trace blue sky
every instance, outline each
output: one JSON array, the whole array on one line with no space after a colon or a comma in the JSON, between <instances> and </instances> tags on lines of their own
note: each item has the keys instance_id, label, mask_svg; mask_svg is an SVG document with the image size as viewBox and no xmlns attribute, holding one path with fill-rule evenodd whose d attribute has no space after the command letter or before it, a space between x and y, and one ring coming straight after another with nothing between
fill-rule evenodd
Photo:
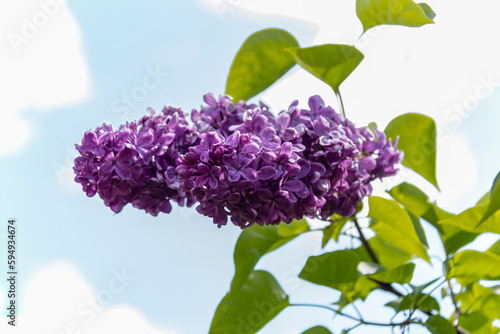
<instances>
[{"instance_id":1,"label":"blue sky","mask_svg":"<svg viewBox=\"0 0 500 334\"><path fill-rule=\"evenodd\" d=\"M126 120L140 118L148 107L159 109L166 104L178 105L187 110L200 106L205 92L223 93L226 78L233 56L246 37L262 28L277 27L291 31L302 45L325 43L353 43L360 32L352 1L311 1L306 6L300 1L226 1L118 1L98 2L67 1L32 38L17 48L5 37L1 43L2 69L8 74L0 82L5 93L6 109L2 117L2 137L0 187L0 238L8 218L17 218L19 226L20 333L33 333L33 327L47 334L64 332L65 325L75 322L84 333L115 332L120 321L123 333L149 333L186 334L207 332L214 309L227 290L233 272L232 251L240 229L230 226L219 229L192 209L174 207L173 213L155 218L129 207L116 215L97 198L88 198L72 180L71 167L75 143L80 141L84 132L106 121L118 125ZM493 44L499 30L493 18L498 6L493 0L476 3L484 18L470 17L469 28L464 28L460 20L468 11L467 1L457 1L456 8L428 1L438 14L437 24L419 29L385 26L358 42L367 59L342 87L347 114L360 125L375 121L382 127L392 118L404 112L421 112L434 117L447 138L439 145L438 176L443 179L441 195L412 173L404 172L404 177L424 188L447 209L457 211L473 204L489 187L500 166L500 160L493 150L500 141L498 132L500 96L497 84L483 87L483 81L500 82L499 49ZM272 270L296 303L317 300L327 303L335 301L336 293L289 278L303 266L307 254L316 253L320 236L311 234L303 237L264 260L260 267ZM303 105L309 96L318 93L334 105L334 97L325 85L296 67L288 77L259 97L273 107L281 108L298 98ZM287 309L261 333L294 334L320 323L337 328L327 312ZM91 322L77 313L78 305L106 290L117 271L135 276L120 293L112 294L110 301ZM21 34L25 18L32 21L42 8L38 1L4 5L2 32ZM123 97L138 91L146 93L127 106ZM143 80L153 72L157 73L153 89L145 88ZM462 115L452 111L455 105L466 112ZM44 294L48 286L54 287L50 295ZM374 317L389 313L375 311ZM3 259L6 250L3 245L0 252ZM5 282L1 280L0 289L5 291ZM343 246L330 244L330 250Z\"/></svg>"}]
</instances>

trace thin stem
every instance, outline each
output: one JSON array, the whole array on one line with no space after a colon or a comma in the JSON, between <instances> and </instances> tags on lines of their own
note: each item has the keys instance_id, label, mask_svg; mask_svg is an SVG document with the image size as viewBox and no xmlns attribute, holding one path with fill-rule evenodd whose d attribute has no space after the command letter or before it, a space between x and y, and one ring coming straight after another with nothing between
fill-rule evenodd
<instances>
[{"instance_id":1,"label":"thin stem","mask_svg":"<svg viewBox=\"0 0 500 334\"><path fill-rule=\"evenodd\" d=\"M342 311L329 307L325 305L317 304L299 303L297 304L291 304L288 306L303 307L313 307L326 309L333 312L338 315L343 316L350 319L358 322L361 324L366 325L386 327L391 326L399 326L404 325L410 323L417 323L412 321L409 322L407 321L399 323L380 323L368 321L354 317L354 316L344 313Z\"/></svg>"},{"instance_id":2,"label":"thin stem","mask_svg":"<svg viewBox=\"0 0 500 334\"><path fill-rule=\"evenodd\" d=\"M455 308L454 315L453 324L457 330L458 333L458 323L461 313L455 294L453 290L453 287L450 280L447 280L448 285L450 292L450 296L452 300L452 302Z\"/></svg>"},{"instance_id":3,"label":"thin stem","mask_svg":"<svg viewBox=\"0 0 500 334\"><path fill-rule=\"evenodd\" d=\"M364 320L362 315L361 313L355 304L355 302L354 300L351 304L353 308L357 314L359 318L363 321Z\"/></svg>"},{"instance_id":4,"label":"thin stem","mask_svg":"<svg viewBox=\"0 0 500 334\"><path fill-rule=\"evenodd\" d=\"M344 119L346 118L345 111L341 95L339 90L334 92L337 98L339 106L341 113L342 119Z\"/></svg>"},{"instance_id":5,"label":"thin stem","mask_svg":"<svg viewBox=\"0 0 500 334\"><path fill-rule=\"evenodd\" d=\"M356 218L353 218L353 221L356 228L358 232L359 236L359 238L373 261L374 262L378 264L379 264L379 261L368 242L364 236L364 235Z\"/></svg>"},{"instance_id":6,"label":"thin stem","mask_svg":"<svg viewBox=\"0 0 500 334\"><path fill-rule=\"evenodd\" d=\"M363 31L360 35L356 40L353 45L354 48L356 44L359 40L360 40L365 33L367 31Z\"/></svg>"},{"instance_id":7,"label":"thin stem","mask_svg":"<svg viewBox=\"0 0 500 334\"><path fill-rule=\"evenodd\" d=\"M365 237L357 220L354 216L352 219L359 235L359 238L371 258L375 263L380 264L379 260L378 259L372 249ZM390 292L398 296L399 297L403 297L404 295L393 287L391 284L377 281L372 279L375 282L379 285L379 288L385 291Z\"/></svg>"},{"instance_id":8,"label":"thin stem","mask_svg":"<svg viewBox=\"0 0 500 334\"><path fill-rule=\"evenodd\" d=\"M361 322L362 320L348 314L341 312L343 311L337 310L335 309L325 305L318 304L300 303L296 303L298 304L291 304L288 306L303 307L313 307L325 309L333 312L337 314L338 315L343 316L352 320L356 321Z\"/></svg>"}]
</instances>

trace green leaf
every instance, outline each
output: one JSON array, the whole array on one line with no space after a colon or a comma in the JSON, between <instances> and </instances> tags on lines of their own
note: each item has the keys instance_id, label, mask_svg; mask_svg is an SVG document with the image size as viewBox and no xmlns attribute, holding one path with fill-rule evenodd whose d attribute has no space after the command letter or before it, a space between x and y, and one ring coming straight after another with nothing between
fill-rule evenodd
<instances>
[{"instance_id":1,"label":"green leaf","mask_svg":"<svg viewBox=\"0 0 500 334\"><path fill-rule=\"evenodd\" d=\"M350 220L347 218L336 219L335 221L324 228L323 229L322 248L324 248L328 242L329 240L333 238L336 242L338 242L340 234L345 224Z\"/></svg>"},{"instance_id":2,"label":"green leaf","mask_svg":"<svg viewBox=\"0 0 500 334\"><path fill-rule=\"evenodd\" d=\"M390 25L401 25L411 27L419 27L430 23L434 23L431 16L434 13L427 4L418 4L411 0L356 0L356 13L363 25L365 31L372 27L385 24Z\"/></svg>"},{"instance_id":3,"label":"green leaf","mask_svg":"<svg viewBox=\"0 0 500 334\"><path fill-rule=\"evenodd\" d=\"M437 223L439 219L437 210L435 205L429 201L428 196L422 191L414 185L404 182L394 187L390 190L388 192L394 199L405 207L409 212L418 217L421 217L438 228L440 227Z\"/></svg>"},{"instance_id":4,"label":"green leaf","mask_svg":"<svg viewBox=\"0 0 500 334\"><path fill-rule=\"evenodd\" d=\"M455 334L457 333L455 329L451 323L443 317L436 315L433 316L430 316L427 320L425 324L425 327L433 334Z\"/></svg>"},{"instance_id":5,"label":"green leaf","mask_svg":"<svg viewBox=\"0 0 500 334\"><path fill-rule=\"evenodd\" d=\"M468 285L464 291L456 295L461 304L461 311L465 314L469 314L472 312L480 312L487 316L490 320L500 318L500 296L495 291L495 287L491 288L484 287L476 282L475 283Z\"/></svg>"},{"instance_id":6,"label":"green leaf","mask_svg":"<svg viewBox=\"0 0 500 334\"><path fill-rule=\"evenodd\" d=\"M465 315L460 315L458 325L467 330L468 332L476 334L488 334L492 333L492 320L487 317L484 313L480 312L476 312Z\"/></svg>"},{"instance_id":7,"label":"green leaf","mask_svg":"<svg viewBox=\"0 0 500 334\"><path fill-rule=\"evenodd\" d=\"M377 256L379 261L384 267L389 268L393 268L401 265L406 263L413 258L412 254L403 248L399 248L393 245L390 239L391 235L392 231L388 231L391 233L383 233L381 236L377 235L373 237L368 240L369 245ZM369 259L369 255L367 254L367 255Z\"/></svg>"},{"instance_id":8,"label":"green leaf","mask_svg":"<svg viewBox=\"0 0 500 334\"><path fill-rule=\"evenodd\" d=\"M339 309L341 309L358 299L365 300L368 296L374 289L378 288L378 284L366 276L360 276L356 282L353 289L342 293L339 299L335 304L339 306Z\"/></svg>"},{"instance_id":9,"label":"green leaf","mask_svg":"<svg viewBox=\"0 0 500 334\"><path fill-rule=\"evenodd\" d=\"M447 277L454 277L464 285L480 280L500 280L500 256L496 255L492 253L475 251L473 250L465 250L458 253L450 260L450 270Z\"/></svg>"},{"instance_id":10,"label":"green leaf","mask_svg":"<svg viewBox=\"0 0 500 334\"><path fill-rule=\"evenodd\" d=\"M331 331L326 328L322 326L316 326L314 327L309 329L302 333L303 334L332 334Z\"/></svg>"},{"instance_id":11,"label":"green leaf","mask_svg":"<svg viewBox=\"0 0 500 334\"><path fill-rule=\"evenodd\" d=\"M422 294L415 298L412 294L400 297L395 300L388 303L384 306L390 307L394 309L396 313L407 310L411 310L416 308L424 312L429 312L433 310L440 311L440 306L436 299L431 296L426 294Z\"/></svg>"},{"instance_id":12,"label":"green leaf","mask_svg":"<svg viewBox=\"0 0 500 334\"><path fill-rule=\"evenodd\" d=\"M489 191L484 195L482 195L484 196L480 198L476 204L476 205L480 205L489 203L491 198L491 192Z\"/></svg>"},{"instance_id":13,"label":"green leaf","mask_svg":"<svg viewBox=\"0 0 500 334\"><path fill-rule=\"evenodd\" d=\"M394 187L388 192L395 200L401 204L411 213L416 216L421 217L437 228L443 241L447 255L456 252L458 249L471 242L478 236L478 233L467 232L457 227L449 225L443 225L439 224L439 221L455 216L437 207L435 204L430 202L428 196L422 191L413 185L407 183L403 183Z\"/></svg>"},{"instance_id":14,"label":"green leaf","mask_svg":"<svg viewBox=\"0 0 500 334\"><path fill-rule=\"evenodd\" d=\"M438 278L435 279L427 283L417 286L410 284L409 284L413 291L413 295L416 297L418 297L425 289L433 284L440 279Z\"/></svg>"},{"instance_id":15,"label":"green leaf","mask_svg":"<svg viewBox=\"0 0 500 334\"><path fill-rule=\"evenodd\" d=\"M429 312L433 310L440 311L440 306L437 300L433 297L429 295L425 294L423 294L417 299L415 303L418 309L424 312Z\"/></svg>"},{"instance_id":16,"label":"green leaf","mask_svg":"<svg viewBox=\"0 0 500 334\"><path fill-rule=\"evenodd\" d=\"M304 48L298 48L290 49L299 65L312 74L330 86L337 94L339 91L339 86L363 60L364 56L360 51L353 47L348 45L329 44Z\"/></svg>"},{"instance_id":17,"label":"green leaf","mask_svg":"<svg viewBox=\"0 0 500 334\"><path fill-rule=\"evenodd\" d=\"M226 94L230 95L236 100L242 99L246 100L263 91L274 83L296 64L295 58L285 49L299 47L299 45L295 38L289 33L280 29L265 29L252 34L243 44L234 59L227 79L226 88Z\"/></svg>"},{"instance_id":18,"label":"green leaf","mask_svg":"<svg viewBox=\"0 0 500 334\"><path fill-rule=\"evenodd\" d=\"M306 220L293 220L291 224L284 224L264 226L260 226L256 224L242 231L237 241L234 252L235 273L231 285L231 291L237 291L245 282L262 256L282 246L302 233L310 230Z\"/></svg>"},{"instance_id":19,"label":"green leaf","mask_svg":"<svg viewBox=\"0 0 500 334\"><path fill-rule=\"evenodd\" d=\"M435 18L436 14L432 9L427 3L418 3L418 4L424 11L427 17L431 20L433 20Z\"/></svg>"},{"instance_id":20,"label":"green leaf","mask_svg":"<svg viewBox=\"0 0 500 334\"><path fill-rule=\"evenodd\" d=\"M446 225L442 225L443 232L442 237L444 241L444 245L447 255L454 253L462 247L468 244L476 239L479 234L465 231L457 227L450 225Z\"/></svg>"},{"instance_id":21,"label":"green leaf","mask_svg":"<svg viewBox=\"0 0 500 334\"><path fill-rule=\"evenodd\" d=\"M433 119L425 115L414 113L407 113L393 119L386 127L385 132L388 137L394 139L399 135L399 141L398 148L404 151L405 155L402 164L418 173L432 184L439 190L439 188L436 177L436 125Z\"/></svg>"},{"instance_id":22,"label":"green leaf","mask_svg":"<svg viewBox=\"0 0 500 334\"><path fill-rule=\"evenodd\" d=\"M330 224L324 228L323 229L323 234L321 246L323 249L330 240L331 240L335 229L335 225L333 224L334 223Z\"/></svg>"},{"instance_id":23,"label":"green leaf","mask_svg":"<svg viewBox=\"0 0 500 334\"><path fill-rule=\"evenodd\" d=\"M276 280L271 274L265 271L256 270L252 272L248 279L237 294L227 294L218 306L211 324L209 334L243 333L255 333L259 330L275 317L285 308L289 305L288 297Z\"/></svg>"},{"instance_id":24,"label":"green leaf","mask_svg":"<svg viewBox=\"0 0 500 334\"><path fill-rule=\"evenodd\" d=\"M415 264L410 263L394 268L380 271L374 274L370 275L370 277L380 282L405 284L410 282L413 276L413 273L415 268Z\"/></svg>"},{"instance_id":25,"label":"green leaf","mask_svg":"<svg viewBox=\"0 0 500 334\"><path fill-rule=\"evenodd\" d=\"M489 218L499 209L500 209L500 188L499 184L500 180L500 171L495 178L490 191L490 201L487 209L484 215L478 225L482 224L483 222Z\"/></svg>"},{"instance_id":26,"label":"green leaf","mask_svg":"<svg viewBox=\"0 0 500 334\"><path fill-rule=\"evenodd\" d=\"M489 206L489 201L488 203L476 206L468 209L457 215L441 221L439 223L443 225L449 225L457 227L464 231L479 234L488 232L500 234L500 211L497 211L494 213L480 224L479 224L484 216Z\"/></svg>"},{"instance_id":27,"label":"green leaf","mask_svg":"<svg viewBox=\"0 0 500 334\"><path fill-rule=\"evenodd\" d=\"M429 247L428 242L426 237L425 232L422 226L419 218L414 215L410 212L408 212L408 213L413 224L414 228L421 243L428 249Z\"/></svg>"},{"instance_id":28,"label":"green leaf","mask_svg":"<svg viewBox=\"0 0 500 334\"><path fill-rule=\"evenodd\" d=\"M369 216L377 222L370 227L376 232L378 238L382 239L386 243L393 247L411 255L419 257L429 262L430 260L426 249L422 244L416 232L412 221L407 211L401 208L396 202L372 195L369 199L369 208L370 206ZM381 264L387 267L384 263L380 260Z\"/></svg>"},{"instance_id":29,"label":"green leaf","mask_svg":"<svg viewBox=\"0 0 500 334\"><path fill-rule=\"evenodd\" d=\"M325 286L333 288L343 292L352 291L358 278L358 274L357 267L361 259L355 251L351 250L341 250L323 254L318 256L313 256L309 257L304 267L299 275L299 277L311 283Z\"/></svg>"},{"instance_id":30,"label":"green leaf","mask_svg":"<svg viewBox=\"0 0 500 334\"><path fill-rule=\"evenodd\" d=\"M488 252L494 254L498 256L500 256L500 240L499 240L493 244L487 251Z\"/></svg>"}]
</instances>

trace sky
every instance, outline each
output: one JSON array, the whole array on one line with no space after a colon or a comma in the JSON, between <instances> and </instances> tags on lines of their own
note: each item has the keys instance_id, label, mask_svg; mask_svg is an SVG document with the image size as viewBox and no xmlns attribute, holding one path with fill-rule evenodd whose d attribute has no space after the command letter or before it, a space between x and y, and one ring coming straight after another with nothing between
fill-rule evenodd
<instances>
[{"instance_id":1,"label":"sky","mask_svg":"<svg viewBox=\"0 0 500 334\"><path fill-rule=\"evenodd\" d=\"M215 308L228 289L233 272L232 253L240 229L230 225L219 229L209 219L198 215L194 209L174 207L172 214L153 217L129 207L116 215L97 198L87 198L73 179L74 144L80 141L84 132L107 121L115 125L141 117L149 106L160 110L166 103L188 109L199 107L204 93L222 94L231 61L244 40L256 30L272 27L287 29L304 46L328 43L353 44L363 30L355 15L354 0L325 1L271 0L108 1L104 2L60 0L0 2L0 84L3 106L0 116L0 260L6 256L7 219L16 218L18 226L19 283L19 326L13 330L0 315L1 333L135 333L187 334L207 332ZM500 159L494 150L500 142L498 127L500 120L500 48L497 43L499 2L491 0L445 2L427 1L437 14L436 24L415 29L390 25L372 29L355 43L366 58L341 87L347 116L361 126L374 121L381 128L401 113L418 112L435 118L439 132L437 171L441 193L412 172L403 168L399 176L376 187L376 195L404 180L418 185L444 208L457 213L472 205L487 191L500 168ZM309 255L318 254L321 235L310 232L262 260L258 267L273 272L294 303L312 301L330 303L339 297L336 293L294 278ZM320 94L328 104L338 107L330 88L296 66L283 79L257 97L278 111L297 99L304 106L311 95ZM259 333L296 334L319 323L335 330L344 322L325 311L286 309ZM392 314L387 310L370 310L367 303L358 305L374 318ZM484 250L494 237L486 235L473 245ZM5 305L7 284L0 279L0 305ZM342 248L347 241L326 246L330 250ZM389 296L380 293L371 298L391 300ZM429 267L429 272L439 273L439 266Z\"/></svg>"}]
</instances>

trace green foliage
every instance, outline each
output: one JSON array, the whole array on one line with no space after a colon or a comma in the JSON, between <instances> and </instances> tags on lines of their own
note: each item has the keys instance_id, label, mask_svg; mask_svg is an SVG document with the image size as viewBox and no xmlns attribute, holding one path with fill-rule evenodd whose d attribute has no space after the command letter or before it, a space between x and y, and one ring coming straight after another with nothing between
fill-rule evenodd
<instances>
[{"instance_id":1,"label":"green foliage","mask_svg":"<svg viewBox=\"0 0 500 334\"><path fill-rule=\"evenodd\" d=\"M456 296L461 304L461 314L459 318L459 325L465 329L472 333L499 333L499 329L493 326L493 320L500 318L500 295L499 295L496 287L489 288L482 286L476 282L466 286L465 290Z\"/></svg>"},{"instance_id":2,"label":"green foliage","mask_svg":"<svg viewBox=\"0 0 500 334\"><path fill-rule=\"evenodd\" d=\"M340 234L342 230L345 225L349 220L349 218L343 217L341 217L336 215L330 219L334 221L323 229L322 248L324 248L330 239L331 241L332 237L336 242L338 242Z\"/></svg>"},{"instance_id":3,"label":"green foliage","mask_svg":"<svg viewBox=\"0 0 500 334\"><path fill-rule=\"evenodd\" d=\"M316 326L314 327L309 329L302 333L303 334L333 334L328 329L322 326Z\"/></svg>"},{"instance_id":4,"label":"green foliage","mask_svg":"<svg viewBox=\"0 0 500 334\"><path fill-rule=\"evenodd\" d=\"M391 283L396 283L401 284L410 283L411 279L412 279L415 268L415 264L409 263L401 266L390 269L386 269L380 270L373 274L369 275L369 277L375 280L380 282Z\"/></svg>"},{"instance_id":5,"label":"green foliage","mask_svg":"<svg viewBox=\"0 0 500 334\"><path fill-rule=\"evenodd\" d=\"M480 234L466 231L461 228L447 224L440 224L441 221L454 217L454 215L448 213L436 206L436 204L430 202L427 195L415 186L405 182L389 190L389 193L394 199L405 207L407 211L416 217L421 217L433 225L438 231L443 242L444 247L447 254L452 254L462 247L474 240Z\"/></svg>"},{"instance_id":6,"label":"green foliage","mask_svg":"<svg viewBox=\"0 0 500 334\"><path fill-rule=\"evenodd\" d=\"M500 256L497 255L491 252L482 252L471 250L465 250L458 253L450 260L450 271L447 273L449 278L453 277L455 278L464 285L481 280L500 280Z\"/></svg>"},{"instance_id":7,"label":"green foliage","mask_svg":"<svg viewBox=\"0 0 500 334\"><path fill-rule=\"evenodd\" d=\"M274 83L296 64L295 59L286 49L298 47L299 45L295 38L286 31L279 29L266 29L255 33L248 38L241 47L234 59L227 79L226 88L226 94L230 95L236 100L242 99L246 100L263 91Z\"/></svg>"},{"instance_id":8,"label":"green foliage","mask_svg":"<svg viewBox=\"0 0 500 334\"><path fill-rule=\"evenodd\" d=\"M356 13L363 25L364 32L372 27L385 24L390 25L401 25L411 27L419 27L433 22L435 15L430 6L424 3L418 4L411 0L356 0Z\"/></svg>"},{"instance_id":9,"label":"green foliage","mask_svg":"<svg viewBox=\"0 0 500 334\"><path fill-rule=\"evenodd\" d=\"M286 224L263 226L255 225L245 229L241 234L236 244L234 252L235 274L231 286L231 291L237 291L245 282L262 256L284 245L302 233L309 231L309 226L304 218L301 220L294 220L291 224Z\"/></svg>"},{"instance_id":10,"label":"green foliage","mask_svg":"<svg viewBox=\"0 0 500 334\"><path fill-rule=\"evenodd\" d=\"M424 293L418 297L413 296L415 295L410 294L399 298L393 301L386 304L385 306L393 308L396 313L409 310L418 309L424 312L440 311L440 307L438 301L433 297Z\"/></svg>"},{"instance_id":11,"label":"green foliage","mask_svg":"<svg viewBox=\"0 0 500 334\"><path fill-rule=\"evenodd\" d=\"M438 209L435 204L430 202L427 195L415 186L405 182L404 182L394 187L388 192L396 201L402 205L412 214L417 217L421 217L439 229L439 227L437 223L439 219L438 214Z\"/></svg>"},{"instance_id":12,"label":"green foliage","mask_svg":"<svg viewBox=\"0 0 500 334\"><path fill-rule=\"evenodd\" d=\"M487 232L500 234L500 211L497 211L487 218L488 219L483 220L484 215L485 216L490 205L490 201L484 204L480 204L468 209L457 215L441 221L440 224L454 226L468 232L479 234Z\"/></svg>"},{"instance_id":13,"label":"green foliage","mask_svg":"<svg viewBox=\"0 0 500 334\"><path fill-rule=\"evenodd\" d=\"M354 290L355 284L358 278L358 272L357 267L361 259L355 251L351 250L341 250L323 254L318 256L313 256L309 257L304 267L300 273L299 277L311 283L330 287L343 292L348 292Z\"/></svg>"},{"instance_id":14,"label":"green foliage","mask_svg":"<svg viewBox=\"0 0 500 334\"><path fill-rule=\"evenodd\" d=\"M375 223L370 227L376 232L377 236L387 244L411 256L419 257L427 261L430 261L425 247L421 242L415 230L414 225L407 211L401 208L396 202L379 197L372 196L369 199L370 210L369 215ZM386 265L381 260L382 265Z\"/></svg>"},{"instance_id":15,"label":"green foliage","mask_svg":"<svg viewBox=\"0 0 500 334\"><path fill-rule=\"evenodd\" d=\"M492 326L492 322L484 313L480 312L475 312L470 314L464 315L459 316L459 326L460 326L471 333L478 334L496 334L500 332L500 329Z\"/></svg>"},{"instance_id":16,"label":"green foliage","mask_svg":"<svg viewBox=\"0 0 500 334\"><path fill-rule=\"evenodd\" d=\"M499 209L500 209L500 188L499 184L500 180L500 173L498 173L494 181L490 191L490 201L487 209L484 215L478 225L482 224L485 221L489 218Z\"/></svg>"},{"instance_id":17,"label":"green foliage","mask_svg":"<svg viewBox=\"0 0 500 334\"><path fill-rule=\"evenodd\" d=\"M433 334L455 334L457 333L455 329L451 323L447 320L439 315L434 315L436 316L430 316L427 320L425 324L425 327Z\"/></svg>"},{"instance_id":18,"label":"green foliage","mask_svg":"<svg viewBox=\"0 0 500 334\"><path fill-rule=\"evenodd\" d=\"M209 334L244 333L255 333L280 313L284 309L289 305L288 297L273 276L269 272L257 270L250 274L248 279L238 292L237 294L232 293L225 296L219 305L215 313L210 329Z\"/></svg>"},{"instance_id":19,"label":"green foliage","mask_svg":"<svg viewBox=\"0 0 500 334\"><path fill-rule=\"evenodd\" d=\"M390 122L386 127L385 132L389 138L395 138L399 136L399 141L398 148L404 151L405 155L402 164L418 173L432 184L439 189L436 177L436 125L433 119L425 115L414 113L409 113L397 117Z\"/></svg>"},{"instance_id":20,"label":"green foliage","mask_svg":"<svg viewBox=\"0 0 500 334\"><path fill-rule=\"evenodd\" d=\"M328 44L304 48L298 48L290 49L299 65L312 74L330 86L337 94L339 91L339 86L351 73L360 63L364 57L360 51L353 47L348 45Z\"/></svg>"},{"instance_id":21,"label":"green foliage","mask_svg":"<svg viewBox=\"0 0 500 334\"><path fill-rule=\"evenodd\" d=\"M427 3L418 3L418 4L424 11L427 17L431 20L433 20L436 16L436 14L432 9Z\"/></svg>"}]
</instances>

